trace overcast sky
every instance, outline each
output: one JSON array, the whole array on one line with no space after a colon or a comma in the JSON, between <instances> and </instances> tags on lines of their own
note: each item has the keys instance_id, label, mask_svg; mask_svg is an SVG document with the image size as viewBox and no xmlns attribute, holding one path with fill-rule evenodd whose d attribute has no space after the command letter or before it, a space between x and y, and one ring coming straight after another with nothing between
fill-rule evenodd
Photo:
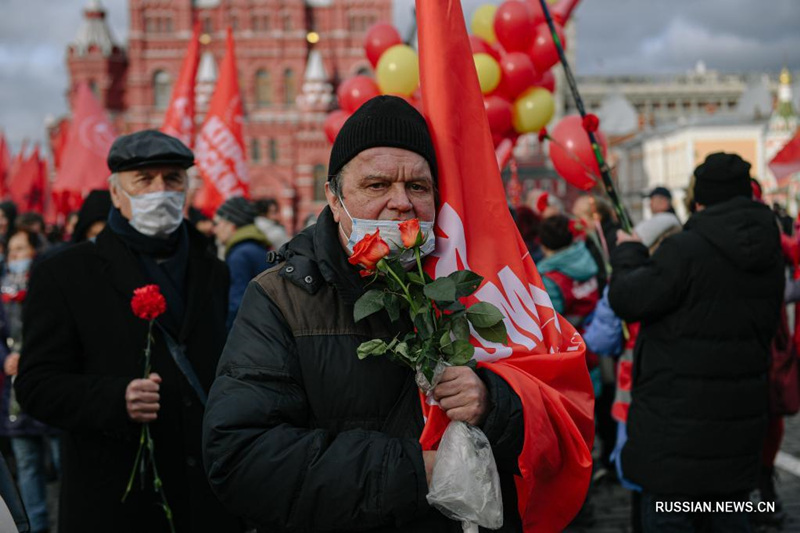
<instances>
[{"instance_id":1,"label":"overcast sky","mask_svg":"<svg viewBox=\"0 0 800 533\"><path fill-rule=\"evenodd\" d=\"M778 72L784 63L796 73L800 68L800 0L584 0L575 11L578 27L576 73L581 74L665 74L686 72L702 59L710 69L728 72ZM65 48L74 37L82 21L82 8L88 0L0 0L0 127L17 149L23 138L42 139L46 116L63 114L66 110L64 94L67 84ZM123 42L127 32L127 0L103 0L114 36ZM395 23L404 35L411 21L413 0L394 0ZM468 20L475 8L488 0L462 0Z\"/></svg>"}]
</instances>

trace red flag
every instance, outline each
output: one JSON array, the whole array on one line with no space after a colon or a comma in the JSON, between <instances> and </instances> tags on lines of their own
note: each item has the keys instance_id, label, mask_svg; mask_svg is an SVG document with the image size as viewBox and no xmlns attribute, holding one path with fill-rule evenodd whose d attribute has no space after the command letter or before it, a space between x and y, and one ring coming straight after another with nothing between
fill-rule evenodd
<instances>
[{"instance_id":1,"label":"red flag","mask_svg":"<svg viewBox=\"0 0 800 533\"><path fill-rule=\"evenodd\" d=\"M779 185L783 185L787 178L795 173L800 172L800 129L794 137L786 143L770 162L768 166L777 179Z\"/></svg>"},{"instance_id":2,"label":"red flag","mask_svg":"<svg viewBox=\"0 0 800 533\"><path fill-rule=\"evenodd\" d=\"M585 360L585 344L572 325L555 312L527 249L514 224L507 204L459 0L416 0L419 33L420 69L423 102L437 153L440 205L436 221L437 249L425 266L434 277L445 276L458 269L470 269L486 279L467 304L486 300L503 311L509 338L508 346L488 342L473 333L477 363L502 376L522 400L525 429L523 449L519 459L520 476L516 477L519 510L525 531L561 531L577 513L585 498L591 474L593 432L593 391ZM448 421L442 410L422 404L429 417L420 440L424 449L435 447Z\"/></svg>"},{"instance_id":3,"label":"red flag","mask_svg":"<svg viewBox=\"0 0 800 533\"><path fill-rule=\"evenodd\" d=\"M85 194L94 189L104 189L108 188L107 179L110 173L106 161L109 150L116 136L103 108L92 92L87 83L79 83L72 104L73 117L69 128L53 190L57 192L70 191Z\"/></svg>"},{"instance_id":4,"label":"red flag","mask_svg":"<svg viewBox=\"0 0 800 533\"><path fill-rule=\"evenodd\" d=\"M60 168L69 129L70 120L65 117L60 119L56 125L48 130L49 135L50 147L53 157L54 166L57 171Z\"/></svg>"},{"instance_id":5,"label":"red flag","mask_svg":"<svg viewBox=\"0 0 800 533\"><path fill-rule=\"evenodd\" d=\"M198 135L195 153L197 166L203 179L203 187L210 190L198 195L195 205L205 213L214 212L221 202L233 196L248 196L249 177L246 164L242 126L243 113L239 87L232 30L228 28L226 44L226 52L220 68L220 76L209 106L209 111Z\"/></svg>"},{"instance_id":6,"label":"red flag","mask_svg":"<svg viewBox=\"0 0 800 533\"><path fill-rule=\"evenodd\" d=\"M46 177L44 164L40 157L38 144L27 158L22 158L22 150L18 156L20 161L15 165L15 170L9 181L9 192L12 200L21 212L29 211L42 212L43 208L43 196Z\"/></svg>"},{"instance_id":7,"label":"red flag","mask_svg":"<svg viewBox=\"0 0 800 533\"><path fill-rule=\"evenodd\" d=\"M9 148L5 136L3 132L0 132L0 199L4 198L7 193L7 180L11 167L12 161Z\"/></svg>"},{"instance_id":8,"label":"red flag","mask_svg":"<svg viewBox=\"0 0 800 533\"><path fill-rule=\"evenodd\" d=\"M193 147L194 133L195 95L195 79L199 61L199 46L200 24L199 19L195 24L191 40L190 40L177 82L173 89L169 106L166 111L161 131L178 138L189 147Z\"/></svg>"}]
</instances>

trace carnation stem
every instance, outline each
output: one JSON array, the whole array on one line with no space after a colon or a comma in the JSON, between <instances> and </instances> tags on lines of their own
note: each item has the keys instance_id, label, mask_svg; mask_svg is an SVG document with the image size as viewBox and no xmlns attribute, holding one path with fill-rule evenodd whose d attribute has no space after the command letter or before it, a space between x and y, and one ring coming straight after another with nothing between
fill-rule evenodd
<instances>
[{"instance_id":1,"label":"carnation stem","mask_svg":"<svg viewBox=\"0 0 800 533\"><path fill-rule=\"evenodd\" d=\"M172 511L167 501L163 488L163 483L158 473L155 459L154 448L155 446L149 430L149 425L145 425L147 436L147 443L148 453L152 467L154 479L154 488L159 495L161 500L161 506L164 511L169 524L171 533L175 533L175 530L172 517Z\"/></svg>"}]
</instances>

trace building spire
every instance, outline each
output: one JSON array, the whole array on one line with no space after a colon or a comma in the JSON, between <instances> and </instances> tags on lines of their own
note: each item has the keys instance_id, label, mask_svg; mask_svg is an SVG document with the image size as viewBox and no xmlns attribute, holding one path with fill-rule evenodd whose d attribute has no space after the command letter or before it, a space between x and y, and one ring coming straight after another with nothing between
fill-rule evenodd
<instances>
[{"instance_id":1,"label":"building spire","mask_svg":"<svg viewBox=\"0 0 800 533\"><path fill-rule=\"evenodd\" d=\"M323 63L322 56L318 50L312 49L308 57L301 94L297 98L297 103L299 108L306 111L328 111L331 107L334 100L333 89Z\"/></svg>"},{"instance_id":2,"label":"building spire","mask_svg":"<svg viewBox=\"0 0 800 533\"><path fill-rule=\"evenodd\" d=\"M84 21L73 42L70 46L73 53L78 56L82 56L87 55L92 52L99 51L104 56L111 56L118 48L112 36L106 20L106 11L99 0L90 0L84 9Z\"/></svg>"},{"instance_id":3,"label":"building spire","mask_svg":"<svg viewBox=\"0 0 800 533\"><path fill-rule=\"evenodd\" d=\"M777 98L776 106L770 119L770 129L777 131L794 131L798 125L798 116L794 108L791 82L792 78L788 68L784 67L779 77L778 100Z\"/></svg>"}]
</instances>

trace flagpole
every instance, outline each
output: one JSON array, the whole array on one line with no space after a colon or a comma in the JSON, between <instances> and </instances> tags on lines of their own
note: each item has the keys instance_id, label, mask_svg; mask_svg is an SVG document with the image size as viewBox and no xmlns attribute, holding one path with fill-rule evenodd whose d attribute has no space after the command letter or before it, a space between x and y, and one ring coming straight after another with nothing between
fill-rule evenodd
<instances>
[{"instance_id":1,"label":"flagpole","mask_svg":"<svg viewBox=\"0 0 800 533\"><path fill-rule=\"evenodd\" d=\"M632 229L630 218L620 199L610 174L610 170L602 152L596 136L594 132L586 130L596 159L599 166L605 190L612 203L624 230L630 233ZM575 80L565 54L563 46L557 34L552 16L545 0L539 0L553 39L577 108L582 118L586 116L584 105Z\"/></svg>"}]
</instances>

